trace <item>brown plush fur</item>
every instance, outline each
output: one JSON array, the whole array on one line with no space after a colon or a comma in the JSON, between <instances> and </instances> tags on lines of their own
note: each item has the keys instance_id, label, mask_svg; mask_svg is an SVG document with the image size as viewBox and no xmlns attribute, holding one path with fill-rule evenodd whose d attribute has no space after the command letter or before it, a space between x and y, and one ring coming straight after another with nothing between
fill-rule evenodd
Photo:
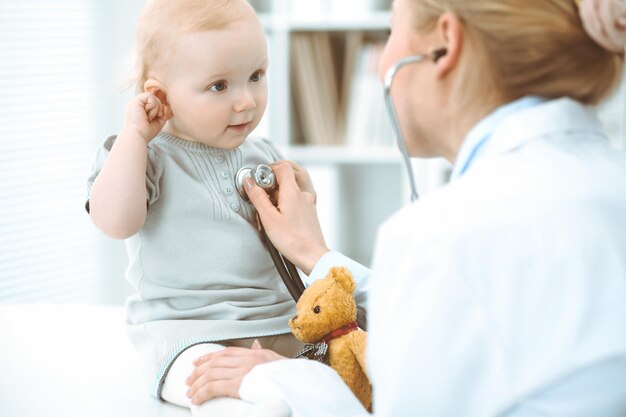
<instances>
[{"instance_id":1,"label":"brown plush fur","mask_svg":"<svg viewBox=\"0 0 626 417\"><path fill-rule=\"evenodd\" d=\"M315 343L333 331L345 325L356 321L356 305L353 294L355 287L354 281L349 271L344 268L331 268L328 275L324 278L316 281L305 290L297 304L297 315L289 321L292 332L298 339L306 343ZM366 332L360 329L332 339L328 342L330 366L335 370L367 409L371 409L372 392L365 365Z\"/></svg>"}]
</instances>

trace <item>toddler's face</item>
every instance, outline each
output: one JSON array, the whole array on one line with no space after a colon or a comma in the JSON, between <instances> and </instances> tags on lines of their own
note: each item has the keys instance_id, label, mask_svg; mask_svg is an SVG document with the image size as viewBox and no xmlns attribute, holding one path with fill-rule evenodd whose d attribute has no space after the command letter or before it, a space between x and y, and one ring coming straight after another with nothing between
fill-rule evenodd
<instances>
[{"instance_id":1,"label":"toddler's face","mask_svg":"<svg viewBox=\"0 0 626 417\"><path fill-rule=\"evenodd\" d=\"M246 19L222 29L181 35L165 71L164 86L173 117L165 126L165 130L183 139L221 148L233 148L239 146L258 124L266 108L267 102L267 88L266 73L268 62L266 38L257 17Z\"/></svg>"}]
</instances>

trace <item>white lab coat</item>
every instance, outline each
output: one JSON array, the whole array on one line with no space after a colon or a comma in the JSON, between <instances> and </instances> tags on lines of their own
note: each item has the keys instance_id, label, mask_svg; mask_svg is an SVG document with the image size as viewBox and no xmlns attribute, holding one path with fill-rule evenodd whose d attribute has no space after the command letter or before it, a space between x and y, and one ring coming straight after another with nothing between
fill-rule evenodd
<instances>
[{"instance_id":1,"label":"white lab coat","mask_svg":"<svg viewBox=\"0 0 626 417\"><path fill-rule=\"evenodd\" d=\"M626 415L626 155L610 148L593 111L572 100L561 98L512 114L503 121L463 175L398 212L380 228L375 251L372 278L369 285L368 366L374 389L375 416L490 416L575 416L614 417ZM239 394L252 402L276 396L290 404L294 417L367 415L333 372L310 360L277 361L256 367L244 380Z\"/></svg>"}]
</instances>

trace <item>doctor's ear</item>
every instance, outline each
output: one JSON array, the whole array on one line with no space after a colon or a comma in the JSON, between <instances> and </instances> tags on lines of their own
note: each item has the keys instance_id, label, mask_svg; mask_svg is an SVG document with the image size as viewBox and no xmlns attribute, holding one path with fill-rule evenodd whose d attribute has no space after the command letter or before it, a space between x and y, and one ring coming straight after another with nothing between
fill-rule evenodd
<instances>
[{"instance_id":1,"label":"doctor's ear","mask_svg":"<svg viewBox=\"0 0 626 417\"><path fill-rule=\"evenodd\" d=\"M147 79L144 84L144 91L152 94L158 98L162 105L164 105L171 114L171 109L168 102L167 97L167 93L164 87L158 80L152 79Z\"/></svg>"},{"instance_id":2,"label":"doctor's ear","mask_svg":"<svg viewBox=\"0 0 626 417\"><path fill-rule=\"evenodd\" d=\"M452 13L446 12L439 17L436 30L439 38L443 45L435 50L431 52L432 58L436 65L436 73L438 78L442 78L450 72L458 63L463 42L463 26L459 17Z\"/></svg>"}]
</instances>

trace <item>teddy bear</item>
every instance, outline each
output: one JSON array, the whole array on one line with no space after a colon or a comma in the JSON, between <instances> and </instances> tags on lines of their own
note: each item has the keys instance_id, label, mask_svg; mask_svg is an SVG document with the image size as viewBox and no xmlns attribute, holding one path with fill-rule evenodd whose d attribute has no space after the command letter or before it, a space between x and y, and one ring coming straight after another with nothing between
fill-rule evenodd
<instances>
[{"instance_id":1,"label":"teddy bear","mask_svg":"<svg viewBox=\"0 0 626 417\"><path fill-rule=\"evenodd\" d=\"M318 360L332 367L360 401L366 409L371 411L372 391L365 364L366 332L358 328L356 320L357 310L354 297L355 283L349 271L341 267L332 267L325 278L317 280L304 291L296 305L296 315L289 320L289 325L295 337L306 344L295 357Z\"/></svg>"}]
</instances>

